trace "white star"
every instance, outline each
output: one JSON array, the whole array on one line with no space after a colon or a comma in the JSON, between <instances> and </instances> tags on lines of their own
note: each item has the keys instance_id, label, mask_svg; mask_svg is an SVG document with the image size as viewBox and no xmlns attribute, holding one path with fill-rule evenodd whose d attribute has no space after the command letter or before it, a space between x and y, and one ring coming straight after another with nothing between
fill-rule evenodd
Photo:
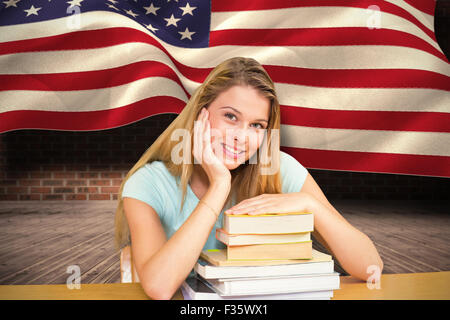
<instances>
[{"instance_id":1,"label":"white star","mask_svg":"<svg viewBox=\"0 0 450 320\"><path fill-rule=\"evenodd\" d=\"M106 5L110 8L112 8L116 10L117 11L121 11L113 5L110 4Z\"/></svg>"},{"instance_id":2,"label":"white star","mask_svg":"<svg viewBox=\"0 0 450 320\"><path fill-rule=\"evenodd\" d=\"M154 33L158 30L160 30L154 27L150 24L145 26Z\"/></svg>"},{"instance_id":3,"label":"white star","mask_svg":"<svg viewBox=\"0 0 450 320\"><path fill-rule=\"evenodd\" d=\"M173 26L177 27L177 22L182 19L175 18L173 14L172 14L170 18L165 18L163 19L167 21L167 25L165 26L175 25Z\"/></svg>"},{"instance_id":4,"label":"white star","mask_svg":"<svg viewBox=\"0 0 450 320\"><path fill-rule=\"evenodd\" d=\"M186 38L189 38L187 39L192 40L191 36L197 32L190 32L186 26L186 28L184 32L177 32L182 35L180 40L182 40Z\"/></svg>"},{"instance_id":5,"label":"white star","mask_svg":"<svg viewBox=\"0 0 450 320\"><path fill-rule=\"evenodd\" d=\"M145 10L146 8L146 14L150 14L151 13L155 15L155 16L157 15L156 11L160 9L160 7L154 7L153 3L151 3L151 5L147 7L144 7Z\"/></svg>"},{"instance_id":6,"label":"white star","mask_svg":"<svg viewBox=\"0 0 450 320\"><path fill-rule=\"evenodd\" d=\"M16 4L21 0L9 0L7 1L3 1L4 4L5 2L6 7L4 8L7 8L11 6L17 7L17 5Z\"/></svg>"},{"instance_id":7,"label":"white star","mask_svg":"<svg viewBox=\"0 0 450 320\"><path fill-rule=\"evenodd\" d=\"M179 7L179 9L183 10L182 16L186 15L184 14L189 14L193 16L193 10L194 10L198 7L191 7L188 2L185 7Z\"/></svg>"},{"instance_id":8,"label":"white star","mask_svg":"<svg viewBox=\"0 0 450 320\"><path fill-rule=\"evenodd\" d=\"M27 12L27 18L30 15L38 15L37 11L38 11L43 8L39 7L41 8L35 8L33 5L30 7L31 8L23 11Z\"/></svg>"},{"instance_id":9,"label":"white star","mask_svg":"<svg viewBox=\"0 0 450 320\"><path fill-rule=\"evenodd\" d=\"M125 10L126 13L134 17L137 17L138 15L139 14L135 13L130 9L131 10Z\"/></svg>"},{"instance_id":10,"label":"white star","mask_svg":"<svg viewBox=\"0 0 450 320\"><path fill-rule=\"evenodd\" d=\"M69 8L76 6L81 6L81 2L85 0L72 0L67 2L67 3L71 5L70 6Z\"/></svg>"}]
</instances>

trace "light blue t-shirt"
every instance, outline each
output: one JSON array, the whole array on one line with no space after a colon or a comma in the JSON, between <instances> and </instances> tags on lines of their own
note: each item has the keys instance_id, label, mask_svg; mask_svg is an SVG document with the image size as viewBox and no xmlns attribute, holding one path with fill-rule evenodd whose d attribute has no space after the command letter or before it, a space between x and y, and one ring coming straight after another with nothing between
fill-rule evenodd
<instances>
[{"instance_id":1,"label":"light blue t-shirt","mask_svg":"<svg viewBox=\"0 0 450 320\"><path fill-rule=\"evenodd\" d=\"M122 198L128 197L140 200L148 204L156 211L160 218L163 227L168 238L170 238L184 223L198 204L199 200L192 190L188 183L185 203L180 213L182 192L180 187L176 186L179 179L171 175L162 161L154 161L139 169L128 179L124 186L122 194ZM300 192L308 173L306 170L295 158L280 150L280 165L282 188L282 193ZM216 229L222 227L223 212L229 208L224 208L221 212L219 217L207 240L203 250L225 248L225 245L215 238Z\"/></svg>"}]
</instances>

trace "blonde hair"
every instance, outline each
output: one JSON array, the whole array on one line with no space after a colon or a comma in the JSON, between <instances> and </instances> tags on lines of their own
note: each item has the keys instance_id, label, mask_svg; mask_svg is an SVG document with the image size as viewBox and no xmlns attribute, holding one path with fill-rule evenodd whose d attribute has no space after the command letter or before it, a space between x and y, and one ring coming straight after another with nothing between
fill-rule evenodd
<instances>
[{"instance_id":1,"label":"blonde hair","mask_svg":"<svg viewBox=\"0 0 450 320\"><path fill-rule=\"evenodd\" d=\"M180 177L182 194L181 211L185 200L187 187L193 172L194 159L192 153L189 155L191 160L177 164L171 161L172 148L180 142L171 140L172 133L178 129L184 129L189 131L191 135L191 146L193 146L193 133L194 123L203 107L208 107L220 93L236 85L244 85L253 87L270 101L270 115L266 133L268 151L272 156L271 160L276 162L275 174L261 175L261 155L258 151L256 163L247 161L232 171L231 190L226 201L225 207L231 207L231 202L234 194L237 203L249 198L265 193L281 193L281 185L278 160L280 156L279 145L279 135L275 144L270 143L273 142L272 129L280 130L280 109L273 82L262 66L255 60L251 58L236 57L224 61L213 69L205 80L195 91L180 114L174 120L146 151L126 175L121 184L118 195L118 204L115 216L115 245L118 250L131 243L130 233L123 207L122 191L127 180L141 167L156 160L163 162L170 173L175 177Z\"/></svg>"}]
</instances>

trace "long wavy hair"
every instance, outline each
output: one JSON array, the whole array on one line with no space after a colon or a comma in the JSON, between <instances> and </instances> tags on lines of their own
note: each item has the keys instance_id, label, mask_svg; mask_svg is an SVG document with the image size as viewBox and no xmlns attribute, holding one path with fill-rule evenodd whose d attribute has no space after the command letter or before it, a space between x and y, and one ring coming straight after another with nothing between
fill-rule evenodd
<instances>
[{"instance_id":1,"label":"long wavy hair","mask_svg":"<svg viewBox=\"0 0 450 320\"><path fill-rule=\"evenodd\" d=\"M279 135L273 135L275 128L279 134L280 124L280 108L273 82L265 70L254 58L235 57L224 61L213 69L202 84L197 88L182 111L165 130L144 153L122 181L118 195L118 204L115 216L115 244L117 251L131 243L130 233L123 207L122 191L127 180L138 170L145 165L154 161L162 161L173 176L179 178L178 186L182 191L181 210L182 210L186 195L187 187L193 172L194 158L191 152L182 156L191 160L177 163L171 160L172 150L180 142L170 139L177 128L189 131L191 139L189 141L193 147L193 133L194 123L203 107L208 107L216 98L219 94L236 85L250 86L258 90L261 95L270 101L270 117L263 143L266 148L265 152L261 152L262 146L255 154L257 161L247 161L231 171L231 189L224 207L231 207L232 197L238 202L266 193L281 193L281 183L279 171L280 146ZM261 174L261 169L267 164L275 169L273 174Z\"/></svg>"}]
</instances>

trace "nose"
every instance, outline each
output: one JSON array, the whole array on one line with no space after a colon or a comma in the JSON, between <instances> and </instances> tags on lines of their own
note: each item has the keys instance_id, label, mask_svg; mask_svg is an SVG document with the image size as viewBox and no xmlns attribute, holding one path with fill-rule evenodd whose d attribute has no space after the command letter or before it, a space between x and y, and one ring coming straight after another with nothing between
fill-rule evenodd
<instances>
[{"instance_id":1,"label":"nose","mask_svg":"<svg viewBox=\"0 0 450 320\"><path fill-rule=\"evenodd\" d=\"M244 140L247 135L247 131L246 130L241 128L237 128L234 132L234 140L236 141L240 140L241 141L246 141Z\"/></svg>"},{"instance_id":2,"label":"nose","mask_svg":"<svg viewBox=\"0 0 450 320\"><path fill-rule=\"evenodd\" d=\"M247 129L239 128L235 128L229 131L229 134L228 132L226 133L231 135L228 137L227 141L233 142L233 147L240 149L244 149L249 139L249 133Z\"/></svg>"}]
</instances>

